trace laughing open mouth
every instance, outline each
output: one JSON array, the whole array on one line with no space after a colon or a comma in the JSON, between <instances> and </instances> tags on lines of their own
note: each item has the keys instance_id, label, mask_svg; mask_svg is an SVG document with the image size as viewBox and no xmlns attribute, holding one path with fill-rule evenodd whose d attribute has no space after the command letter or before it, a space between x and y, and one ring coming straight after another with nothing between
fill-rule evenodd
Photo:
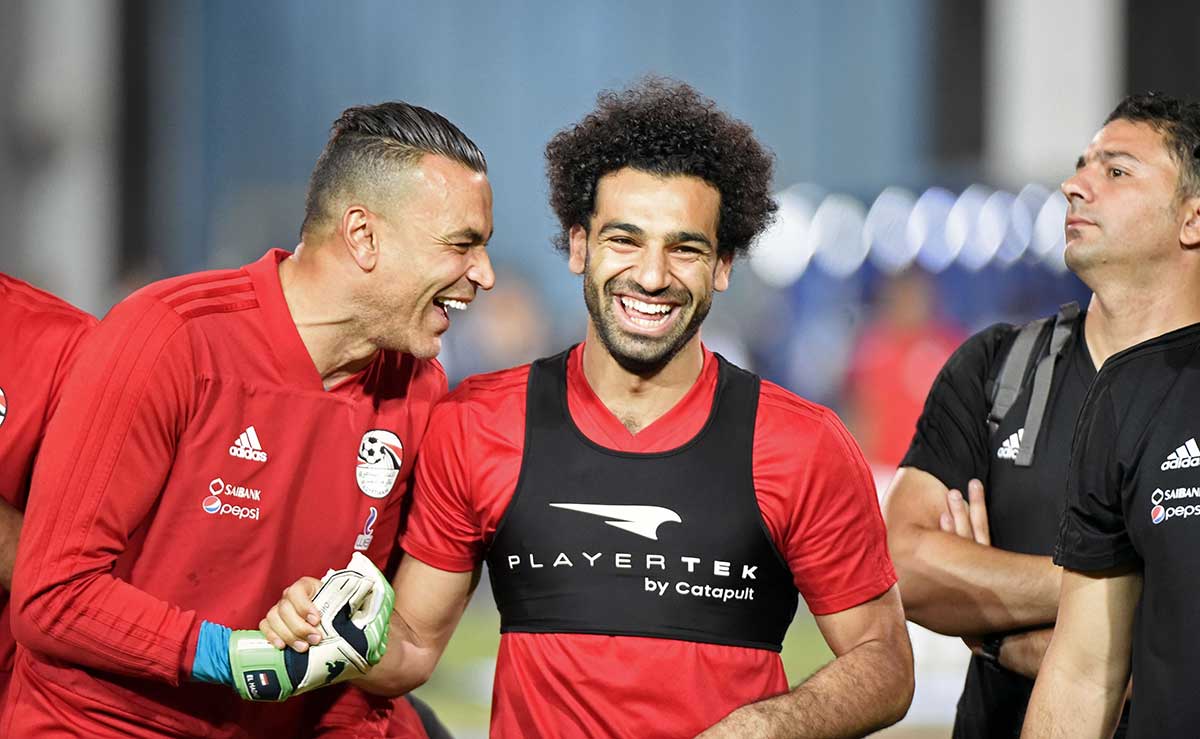
<instances>
[{"instance_id":1,"label":"laughing open mouth","mask_svg":"<svg viewBox=\"0 0 1200 739\"><path fill-rule=\"evenodd\" d=\"M649 329L656 329L668 323L674 314L676 306L672 304L662 303L650 303L627 296L620 296L619 300L625 315L634 325Z\"/></svg>"}]
</instances>

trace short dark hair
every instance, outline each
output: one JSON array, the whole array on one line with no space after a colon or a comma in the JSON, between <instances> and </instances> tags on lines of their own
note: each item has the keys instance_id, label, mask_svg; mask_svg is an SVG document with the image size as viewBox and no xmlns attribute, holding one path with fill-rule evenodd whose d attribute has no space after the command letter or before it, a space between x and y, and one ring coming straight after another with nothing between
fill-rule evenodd
<instances>
[{"instance_id":1,"label":"short dark hair","mask_svg":"<svg viewBox=\"0 0 1200 739\"><path fill-rule=\"evenodd\" d=\"M749 126L719 110L714 102L684 83L651 76L626 91L602 91L597 98L597 108L577 124L558 132L547 145L546 153L551 205L563 229L554 239L557 249L569 251L569 229L578 224L587 228L594 213L597 183L604 175L628 167L662 176L683 175L699 177L714 186L720 194L718 252L726 254L745 254L753 241L770 223L778 207L770 193L774 157L755 138Z\"/></svg>"},{"instance_id":2,"label":"short dark hair","mask_svg":"<svg viewBox=\"0 0 1200 739\"><path fill-rule=\"evenodd\" d=\"M1105 121L1106 125L1115 120L1122 120L1149 125L1163 136L1167 149L1179 167L1178 195L1182 197L1200 196L1200 104L1163 95L1154 91L1131 95L1122 100Z\"/></svg>"},{"instance_id":3,"label":"short dark hair","mask_svg":"<svg viewBox=\"0 0 1200 739\"><path fill-rule=\"evenodd\" d=\"M393 101L376 105L350 107L331 126L331 135L311 174L306 200L303 234L337 216L331 210L345 197L364 197L405 169L414 165L427 154L441 155L459 163L473 171L487 174L486 159L475 143L450 121L436 112L400 101Z\"/></svg>"}]
</instances>

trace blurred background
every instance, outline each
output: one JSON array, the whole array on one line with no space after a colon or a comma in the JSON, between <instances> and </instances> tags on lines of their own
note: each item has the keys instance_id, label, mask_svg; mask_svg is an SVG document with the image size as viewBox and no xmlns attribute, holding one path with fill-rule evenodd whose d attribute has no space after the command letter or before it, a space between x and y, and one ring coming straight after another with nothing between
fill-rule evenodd
<instances>
[{"instance_id":1,"label":"blurred background","mask_svg":"<svg viewBox=\"0 0 1200 739\"><path fill-rule=\"evenodd\" d=\"M306 180L334 119L347 106L399 98L437 110L458 124L487 153L495 195L495 235L490 250L500 281L452 329L443 360L454 382L467 374L523 363L581 338L585 320L579 284L549 243L555 226L547 204L541 147L592 107L596 93L654 73L686 80L750 125L777 156L778 222L736 273L703 330L707 343L733 360L843 414L885 484L904 450L933 375L962 338L994 321L1025 321L1088 293L1062 266L1063 200L1056 187L1123 93L1151 89L1193 97L1200 93L1200 16L1159 0L873 0L619 1L459 0L434 3L270 0L0 0L0 269L33 282L99 315L131 290L163 275L250 262L271 246L290 248L298 238ZM462 736L485 736L498 623L485 581L436 676L421 692ZM889 736L947 736L968 652L962 643L916 630L918 696L908 719ZM830 657L809 616L798 617L785 652L790 678L798 682Z\"/></svg>"}]
</instances>

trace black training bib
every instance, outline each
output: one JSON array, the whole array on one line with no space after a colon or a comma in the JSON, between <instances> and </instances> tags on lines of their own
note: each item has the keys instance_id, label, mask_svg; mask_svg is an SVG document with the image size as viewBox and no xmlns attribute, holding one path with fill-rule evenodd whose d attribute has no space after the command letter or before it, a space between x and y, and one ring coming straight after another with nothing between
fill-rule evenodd
<instances>
[{"instance_id":1,"label":"black training bib","mask_svg":"<svg viewBox=\"0 0 1200 739\"><path fill-rule=\"evenodd\" d=\"M686 445L663 453L633 454L606 449L586 439L570 418L566 400L567 352L533 363L529 374L525 444L521 472L512 498L486 559L503 632L580 633L657 637L779 651L798 604L791 572L769 536L757 504L753 482L753 441L760 379L717 356L719 376L712 409L704 428Z\"/></svg>"}]
</instances>

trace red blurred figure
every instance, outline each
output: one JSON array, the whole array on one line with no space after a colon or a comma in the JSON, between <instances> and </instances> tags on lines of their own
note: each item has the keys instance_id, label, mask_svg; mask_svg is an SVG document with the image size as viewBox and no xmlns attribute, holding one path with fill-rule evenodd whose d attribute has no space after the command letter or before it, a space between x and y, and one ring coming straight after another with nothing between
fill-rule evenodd
<instances>
[{"instance_id":1,"label":"red blurred figure","mask_svg":"<svg viewBox=\"0 0 1200 739\"><path fill-rule=\"evenodd\" d=\"M961 328L938 319L933 287L927 272L914 268L895 275L883 286L875 308L875 314L858 339L851 358L845 391L847 422L871 464L895 467L905 454L931 384L942 366L965 337Z\"/></svg>"}]
</instances>

